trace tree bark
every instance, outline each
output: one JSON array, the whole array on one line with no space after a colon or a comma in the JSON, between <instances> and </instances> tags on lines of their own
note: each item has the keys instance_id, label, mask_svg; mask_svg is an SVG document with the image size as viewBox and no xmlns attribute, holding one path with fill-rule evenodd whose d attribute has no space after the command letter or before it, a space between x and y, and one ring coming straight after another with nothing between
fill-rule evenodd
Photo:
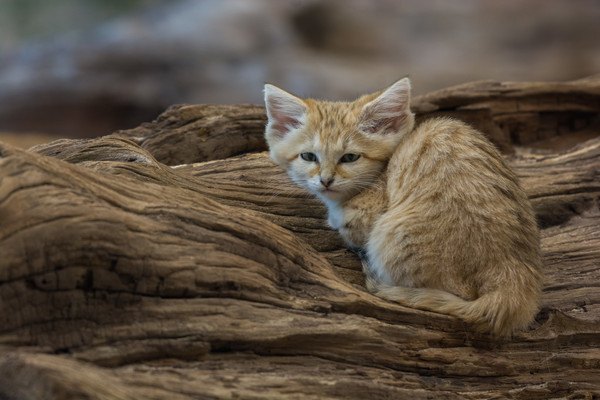
<instances>
[{"instance_id":1,"label":"tree bark","mask_svg":"<svg viewBox=\"0 0 600 400\"><path fill-rule=\"evenodd\" d=\"M448 316L409 308L374 297L365 290L359 260L325 224L323 206L289 182L285 174L269 161L262 135L265 119L261 106L173 106L154 122L103 138L84 140L61 140L24 151L0 143L0 399L41 399L354 398L543 399L554 398L591 399L600 396L600 190L600 86L597 78L565 83L473 83L414 99L419 119L440 115L459 117L482 129L506 153L534 205L541 227L546 279L541 310L531 328L502 343L474 333L466 324Z\"/></svg>"}]
</instances>

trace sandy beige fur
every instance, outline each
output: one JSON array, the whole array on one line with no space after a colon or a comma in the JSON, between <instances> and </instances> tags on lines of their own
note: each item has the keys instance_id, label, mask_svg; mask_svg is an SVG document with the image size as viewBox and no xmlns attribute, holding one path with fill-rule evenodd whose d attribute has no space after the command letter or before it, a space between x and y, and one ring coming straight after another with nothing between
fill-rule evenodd
<instances>
[{"instance_id":1,"label":"sandy beige fur","mask_svg":"<svg viewBox=\"0 0 600 400\"><path fill-rule=\"evenodd\" d=\"M338 230L350 247L361 249L366 258L367 287L377 295L410 306L453 315L473 324L478 330L505 337L529 324L537 311L541 288L539 236L532 208L516 178L492 144L479 132L464 123L449 119L431 119L414 128L414 117L410 110L410 83L406 77L383 92L362 97L351 103L303 100L270 85L265 86L265 97L269 119L266 135L272 158L287 170L293 181L317 195L328 206L328 225ZM361 156L354 162L340 162L345 153ZM311 153L318 159L306 162L301 155ZM331 182L327 188L323 182Z\"/></svg>"}]
</instances>

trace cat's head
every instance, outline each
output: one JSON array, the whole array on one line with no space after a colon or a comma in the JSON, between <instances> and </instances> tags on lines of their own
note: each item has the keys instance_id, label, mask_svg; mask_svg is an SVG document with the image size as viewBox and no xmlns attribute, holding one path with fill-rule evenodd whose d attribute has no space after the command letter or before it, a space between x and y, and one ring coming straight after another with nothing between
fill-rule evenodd
<instances>
[{"instance_id":1,"label":"cat's head","mask_svg":"<svg viewBox=\"0 0 600 400\"><path fill-rule=\"evenodd\" d=\"M307 189L325 201L343 201L353 196L373 183L383 170L402 137L414 128L414 116L410 109L410 81L405 77L382 92L364 96L352 102L333 102L301 99L272 85L265 85L265 101L268 118L265 135L272 159L286 170L296 184Z\"/></svg>"}]
</instances>

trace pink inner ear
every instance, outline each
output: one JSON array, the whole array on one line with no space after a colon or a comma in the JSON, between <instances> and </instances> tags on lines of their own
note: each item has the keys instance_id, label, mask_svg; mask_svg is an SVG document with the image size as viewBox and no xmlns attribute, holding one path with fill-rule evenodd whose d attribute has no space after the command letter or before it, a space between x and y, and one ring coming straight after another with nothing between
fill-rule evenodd
<instances>
[{"instance_id":1,"label":"pink inner ear","mask_svg":"<svg viewBox=\"0 0 600 400\"><path fill-rule=\"evenodd\" d=\"M405 105L399 103L392 108L389 104L386 110L378 104L374 104L366 109L362 117L361 128L368 133L376 133L391 134L399 131L407 121L410 111L407 111Z\"/></svg>"},{"instance_id":2,"label":"pink inner ear","mask_svg":"<svg viewBox=\"0 0 600 400\"><path fill-rule=\"evenodd\" d=\"M399 131L405 122L407 118L407 113L402 113L392 117L384 117L380 118L374 117L364 123L364 130L369 133L375 133L379 132L384 133L393 133Z\"/></svg>"},{"instance_id":3,"label":"pink inner ear","mask_svg":"<svg viewBox=\"0 0 600 400\"><path fill-rule=\"evenodd\" d=\"M299 120L296 118L279 111L272 114L272 120L271 129L276 132L278 137L283 137L290 129L297 128L300 124Z\"/></svg>"},{"instance_id":4,"label":"pink inner ear","mask_svg":"<svg viewBox=\"0 0 600 400\"><path fill-rule=\"evenodd\" d=\"M400 131L411 115L410 106L410 83L406 77L388 88L376 98L365 106L362 117L362 127L366 132L373 133L392 134Z\"/></svg>"}]
</instances>

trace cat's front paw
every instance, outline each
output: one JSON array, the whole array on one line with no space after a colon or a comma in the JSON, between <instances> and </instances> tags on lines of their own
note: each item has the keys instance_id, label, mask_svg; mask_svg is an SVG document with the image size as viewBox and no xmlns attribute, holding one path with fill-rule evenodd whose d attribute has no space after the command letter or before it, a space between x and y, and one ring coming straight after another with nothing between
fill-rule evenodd
<instances>
[{"instance_id":1,"label":"cat's front paw","mask_svg":"<svg viewBox=\"0 0 600 400\"><path fill-rule=\"evenodd\" d=\"M362 263L366 262L367 258L367 254L366 249L356 246L349 246L349 250L355 253L361 260ZM363 267L364 269L364 265L363 263Z\"/></svg>"}]
</instances>

